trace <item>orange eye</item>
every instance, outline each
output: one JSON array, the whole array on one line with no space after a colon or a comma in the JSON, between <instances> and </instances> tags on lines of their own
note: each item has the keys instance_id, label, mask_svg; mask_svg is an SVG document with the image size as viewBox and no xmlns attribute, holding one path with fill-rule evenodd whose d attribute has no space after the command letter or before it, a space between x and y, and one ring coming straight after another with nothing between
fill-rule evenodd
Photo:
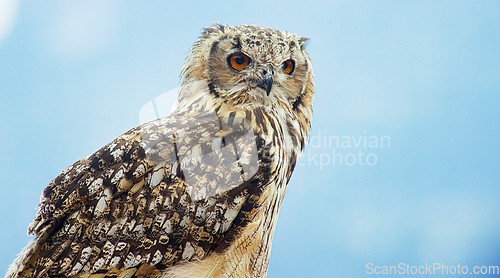
<instances>
[{"instance_id":1,"label":"orange eye","mask_svg":"<svg viewBox=\"0 0 500 278\"><path fill-rule=\"evenodd\" d=\"M248 66L250 62L250 58L246 55L240 52L238 52L233 54L228 57L228 64L234 69L238 71L240 71L244 69Z\"/></svg>"},{"instance_id":2,"label":"orange eye","mask_svg":"<svg viewBox=\"0 0 500 278\"><path fill-rule=\"evenodd\" d=\"M284 62L282 66L283 68L284 73L289 75L293 72L295 67L295 63L294 60L290 59Z\"/></svg>"}]
</instances>

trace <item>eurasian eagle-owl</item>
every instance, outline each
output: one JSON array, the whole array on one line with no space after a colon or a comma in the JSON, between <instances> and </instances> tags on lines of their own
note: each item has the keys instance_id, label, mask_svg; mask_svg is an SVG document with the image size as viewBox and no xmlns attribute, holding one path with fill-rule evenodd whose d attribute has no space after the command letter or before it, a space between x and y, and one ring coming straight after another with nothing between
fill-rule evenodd
<instances>
[{"instance_id":1,"label":"eurasian eagle-owl","mask_svg":"<svg viewBox=\"0 0 500 278\"><path fill-rule=\"evenodd\" d=\"M36 237L21 253L9 269L9 277L266 277L272 240L282 199L299 154L305 145L310 126L314 90L312 66L304 44L306 39L298 35L253 25L232 26L216 25L205 29L200 38L192 47L181 73L181 85L175 110L170 116L152 121L130 130L93 154L78 161L66 169L47 186L42 195L38 211L27 231Z\"/></svg>"}]
</instances>

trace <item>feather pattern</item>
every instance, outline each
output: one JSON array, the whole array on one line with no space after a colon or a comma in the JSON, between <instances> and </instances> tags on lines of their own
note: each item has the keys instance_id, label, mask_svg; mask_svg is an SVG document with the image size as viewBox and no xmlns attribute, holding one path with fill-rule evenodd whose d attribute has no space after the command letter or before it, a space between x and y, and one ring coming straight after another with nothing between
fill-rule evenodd
<instances>
[{"instance_id":1,"label":"feather pattern","mask_svg":"<svg viewBox=\"0 0 500 278\"><path fill-rule=\"evenodd\" d=\"M93 154L78 161L66 169L47 186L42 195L38 211L27 231L36 237L21 253L9 270L7 277L262 277L266 275L272 239L280 206L299 153L305 145L312 115L311 105L314 89L309 58L301 46L301 37L258 26L228 26L218 25L207 29L192 49L181 75L182 85L175 111L171 116L152 121L128 131ZM226 57L226 50L236 46L250 53L258 63L273 63L269 56L277 56L276 62L292 55L304 66L297 68L294 78L277 75L276 85L268 98L253 85L254 76L244 80L235 80L227 70L227 65L221 66L219 57ZM273 44L281 47L285 54L277 54ZM232 81L237 83L226 88Z\"/></svg>"}]
</instances>

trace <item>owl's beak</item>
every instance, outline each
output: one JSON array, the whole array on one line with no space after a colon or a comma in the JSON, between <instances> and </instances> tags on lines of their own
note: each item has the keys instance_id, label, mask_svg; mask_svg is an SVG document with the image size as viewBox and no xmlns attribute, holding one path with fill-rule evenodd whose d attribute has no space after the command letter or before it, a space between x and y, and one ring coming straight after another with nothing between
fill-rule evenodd
<instances>
[{"instance_id":1,"label":"owl's beak","mask_svg":"<svg viewBox=\"0 0 500 278\"><path fill-rule=\"evenodd\" d=\"M262 78L259 83L258 86L266 91L267 96L269 96L273 83L273 69L270 67L268 67L262 70Z\"/></svg>"}]
</instances>

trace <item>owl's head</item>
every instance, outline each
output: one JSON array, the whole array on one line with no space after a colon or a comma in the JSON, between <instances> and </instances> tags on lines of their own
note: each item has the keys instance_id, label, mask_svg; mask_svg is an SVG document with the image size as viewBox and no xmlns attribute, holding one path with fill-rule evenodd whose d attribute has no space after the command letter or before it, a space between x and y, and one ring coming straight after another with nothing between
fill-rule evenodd
<instances>
[{"instance_id":1,"label":"owl's head","mask_svg":"<svg viewBox=\"0 0 500 278\"><path fill-rule=\"evenodd\" d=\"M208 91L216 101L220 101L237 106L244 106L250 104L268 106L284 106L295 107L304 102L311 103L313 91L313 75L310 59L305 49L306 38L293 34L255 25L228 26L224 25L217 25L205 29L200 38L193 46L184 66L181 75L182 85L199 81L206 82Z\"/></svg>"}]
</instances>

